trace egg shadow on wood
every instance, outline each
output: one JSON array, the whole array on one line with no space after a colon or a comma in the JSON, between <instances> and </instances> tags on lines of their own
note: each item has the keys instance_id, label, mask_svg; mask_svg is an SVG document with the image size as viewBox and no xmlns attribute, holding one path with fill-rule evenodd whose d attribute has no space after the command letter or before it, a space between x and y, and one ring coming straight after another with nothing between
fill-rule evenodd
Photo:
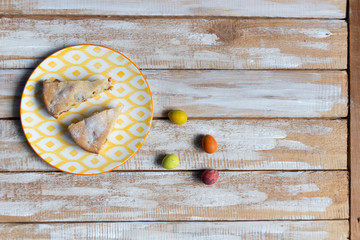
<instances>
[{"instance_id":1,"label":"egg shadow on wood","mask_svg":"<svg viewBox=\"0 0 360 240\"><path fill-rule=\"evenodd\" d=\"M155 158L155 165L160 166L162 166L162 161L166 155L167 154L158 154Z\"/></svg>"},{"instance_id":2,"label":"egg shadow on wood","mask_svg":"<svg viewBox=\"0 0 360 240\"><path fill-rule=\"evenodd\" d=\"M203 134L198 134L200 135L196 135L193 139L193 146L194 146L196 150L203 151L202 146L202 140L205 135Z\"/></svg>"},{"instance_id":3,"label":"egg shadow on wood","mask_svg":"<svg viewBox=\"0 0 360 240\"><path fill-rule=\"evenodd\" d=\"M194 181L196 183L202 183L201 174L202 176L202 173L206 170L204 169L200 170L193 171L191 177L193 182Z\"/></svg>"},{"instance_id":4,"label":"egg shadow on wood","mask_svg":"<svg viewBox=\"0 0 360 240\"><path fill-rule=\"evenodd\" d=\"M161 117L166 118L168 118L169 111L170 112L172 111L170 110L162 110L161 115Z\"/></svg>"}]
</instances>

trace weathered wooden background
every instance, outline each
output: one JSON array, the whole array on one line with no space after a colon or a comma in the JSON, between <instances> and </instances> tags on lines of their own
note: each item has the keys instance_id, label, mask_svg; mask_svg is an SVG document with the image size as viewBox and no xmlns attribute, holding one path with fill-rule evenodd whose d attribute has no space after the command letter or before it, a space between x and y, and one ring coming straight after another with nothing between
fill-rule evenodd
<instances>
[{"instance_id":1,"label":"weathered wooden background","mask_svg":"<svg viewBox=\"0 0 360 240\"><path fill-rule=\"evenodd\" d=\"M47 0L43 1L5 0L0 3L0 238L7 239L198 239L202 237L209 239L346 239L349 235L348 106L348 45L347 0L289 0L159 1L74 0L70 1ZM95 176L76 176L59 172L45 163L31 150L22 132L19 120L19 106L22 90L33 68L50 53L67 46L86 43L105 45L124 53L141 68L149 83L154 99L154 119L151 131L143 147L133 159L113 172ZM204 154L199 147L199 136L210 133L218 140L219 150L213 155ZM176 127L164 118L169 109L183 109L188 113L189 121L183 127ZM202 170L209 168L221 169L219 181L213 186L205 186L198 180ZM181 159L179 167L174 172L160 167L161 158L168 152L175 152Z\"/></svg>"}]
</instances>

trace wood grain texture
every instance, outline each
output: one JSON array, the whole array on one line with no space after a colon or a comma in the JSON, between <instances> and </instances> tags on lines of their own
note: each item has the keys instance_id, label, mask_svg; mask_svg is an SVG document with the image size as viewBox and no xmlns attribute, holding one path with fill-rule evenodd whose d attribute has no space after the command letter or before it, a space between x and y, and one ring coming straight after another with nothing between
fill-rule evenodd
<instances>
[{"instance_id":1,"label":"wood grain texture","mask_svg":"<svg viewBox=\"0 0 360 240\"><path fill-rule=\"evenodd\" d=\"M258 71L236 70L199 70L195 71L185 70L142 70L150 86L154 102L154 117L166 117L167 110L182 109L192 118L254 117L258 118L277 117L329 117L334 118L347 116L348 106L348 77L346 71ZM19 117L20 98L27 79L31 75L32 69L0 69L0 114L0 118Z\"/></svg>"},{"instance_id":2,"label":"wood grain texture","mask_svg":"<svg viewBox=\"0 0 360 240\"><path fill-rule=\"evenodd\" d=\"M254 118L262 117L347 117L347 98L348 93L347 80L347 74L342 71L313 71L309 72L291 71L164 71L148 70L144 72L149 82L154 98L155 116L166 116L164 113L173 109L182 109L191 117L244 117Z\"/></svg>"},{"instance_id":3,"label":"wood grain texture","mask_svg":"<svg viewBox=\"0 0 360 240\"><path fill-rule=\"evenodd\" d=\"M258 17L287 17L291 18L295 17L302 18L345 18L346 0L304 0L300 1L290 0L286 1L280 0L224 0L220 1L212 0L188 1L184 0L176 1L167 1L155 0L147 1L143 0L127 1L121 1L109 0L105 1L97 0L74 0L70 1L48 0L32 0L31 2L23 0L9 0L0 2L0 13L5 14L24 14L31 15L36 14L45 15L87 15L146 16L152 15L171 16L235 16Z\"/></svg>"},{"instance_id":4,"label":"wood grain texture","mask_svg":"<svg viewBox=\"0 0 360 240\"><path fill-rule=\"evenodd\" d=\"M113 239L136 240L150 239L163 240L196 240L200 239L215 240L223 239L224 240L244 239L273 240L283 239L292 240L302 239L313 240L331 240L348 239L349 227L348 221L341 220L333 221L299 221L293 222L289 221L269 222L209 222L138 222L116 223L73 223L51 224L0 224L0 235L5 239L10 240L14 239L31 240L51 239L56 240L91 239Z\"/></svg>"},{"instance_id":5,"label":"wood grain texture","mask_svg":"<svg viewBox=\"0 0 360 240\"><path fill-rule=\"evenodd\" d=\"M173 153L178 155L181 161L176 170L197 170L208 168L235 170L278 170L347 169L347 120L189 120L185 125L180 127L166 120L155 120L149 135L141 149L130 161L121 166L117 170L164 170L161 166L161 161L165 154ZM7 120L1 120L0 125L0 171L56 171L37 156L27 143L22 131L19 121ZM218 146L217 152L210 154L205 153L201 148L201 137L206 134L211 134L217 140Z\"/></svg>"},{"instance_id":6,"label":"wood grain texture","mask_svg":"<svg viewBox=\"0 0 360 240\"><path fill-rule=\"evenodd\" d=\"M216 19L182 18L121 18L116 20L103 18L84 19L80 17L56 19L46 19L42 17L24 18L11 18L1 17L0 22L0 68L33 68L45 57L56 50L70 45L87 43L104 45L120 51L131 59L141 68L166 69L172 68L183 69L329 69L347 69L347 23L342 20L299 20L277 19L242 19L234 18Z\"/></svg>"},{"instance_id":7,"label":"wood grain texture","mask_svg":"<svg viewBox=\"0 0 360 240\"><path fill-rule=\"evenodd\" d=\"M349 41L350 47L349 56L350 64L349 68L350 74L350 97L351 101L350 108L350 161L351 183L351 217L350 221L351 233L351 239L355 240L360 239L360 175L359 171L360 167L360 150L359 146L360 138L360 68L359 70L360 62L360 47L358 41L360 37L360 2L356 0L349 0L349 7L350 37Z\"/></svg>"},{"instance_id":8,"label":"wood grain texture","mask_svg":"<svg viewBox=\"0 0 360 240\"><path fill-rule=\"evenodd\" d=\"M220 172L219 179L215 185L209 186L202 183L199 179L201 172L174 172L167 171L163 172L112 172L100 175L90 176L71 175L62 173L0 173L0 222L83 221L121 221L218 220L230 220L317 219L346 219L349 215L348 200L348 175L347 171L302 172Z\"/></svg>"}]
</instances>

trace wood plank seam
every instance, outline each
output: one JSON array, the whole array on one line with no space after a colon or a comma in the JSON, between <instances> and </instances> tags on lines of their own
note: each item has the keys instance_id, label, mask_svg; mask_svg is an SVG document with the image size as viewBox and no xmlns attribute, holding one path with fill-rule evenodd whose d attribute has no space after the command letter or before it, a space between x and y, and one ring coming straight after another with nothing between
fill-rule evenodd
<instances>
[{"instance_id":1,"label":"wood plank seam","mask_svg":"<svg viewBox=\"0 0 360 240\"><path fill-rule=\"evenodd\" d=\"M215 18L218 19L232 19L247 20L251 19L258 20L302 20L306 21L319 20L325 20L323 21L329 20L333 21L334 20L347 20L347 17L339 18L320 18L312 17L314 18L292 17L291 18L285 17L277 17L245 16L193 16L189 15L177 16L171 15L167 16L159 15L136 15L138 16L130 15L124 15L120 16L116 15L83 15L85 14L77 15L69 15L63 14L54 16L45 14L36 14L32 15L22 14L21 15L15 14L0 14L0 18L12 18L41 19L45 20L62 19L78 20L79 19L87 19L110 20L118 20L141 19L150 19L154 18L161 19L200 19L211 20Z\"/></svg>"},{"instance_id":2,"label":"wood plank seam","mask_svg":"<svg viewBox=\"0 0 360 240\"><path fill-rule=\"evenodd\" d=\"M134 221L127 220L123 221L119 220L113 221L75 221L71 221L67 220L66 222L60 221L34 221L28 222L30 221L24 222L0 222L0 226L2 224L40 224L38 225L45 224L64 224L68 223L72 224L81 223L79 224L94 223L215 223L219 222L224 223L243 223L248 222L252 223L261 222L305 222L303 223L310 222L320 222L327 221L331 222L342 221L349 221L351 218L332 218L328 219L324 218L325 219L313 219L309 220L303 219L259 219L251 220L253 219L239 220L162 220L132 220Z\"/></svg>"}]
</instances>

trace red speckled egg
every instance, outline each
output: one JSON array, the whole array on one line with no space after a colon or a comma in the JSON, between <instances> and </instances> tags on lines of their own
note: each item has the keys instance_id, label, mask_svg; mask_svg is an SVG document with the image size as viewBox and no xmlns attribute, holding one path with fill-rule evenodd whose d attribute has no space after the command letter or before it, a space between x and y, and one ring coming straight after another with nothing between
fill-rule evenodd
<instances>
[{"instance_id":1,"label":"red speckled egg","mask_svg":"<svg viewBox=\"0 0 360 240\"><path fill-rule=\"evenodd\" d=\"M210 153L210 154L215 152L217 149L217 143L215 139L211 135L207 135L202 138L202 148L203 148L205 152Z\"/></svg>"},{"instance_id":2,"label":"red speckled egg","mask_svg":"<svg viewBox=\"0 0 360 240\"><path fill-rule=\"evenodd\" d=\"M202 174L201 176L202 180L205 184L210 185L214 184L218 179L219 175L219 172L215 170L211 169L207 170L205 170Z\"/></svg>"}]
</instances>

